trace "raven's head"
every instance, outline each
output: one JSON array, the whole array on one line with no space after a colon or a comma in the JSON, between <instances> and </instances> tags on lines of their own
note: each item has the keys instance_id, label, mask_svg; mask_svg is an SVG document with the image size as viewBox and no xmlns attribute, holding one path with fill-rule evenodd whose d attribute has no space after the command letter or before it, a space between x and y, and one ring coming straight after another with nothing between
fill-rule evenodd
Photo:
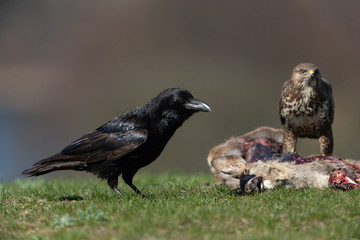
<instances>
[{"instance_id":1,"label":"raven's head","mask_svg":"<svg viewBox=\"0 0 360 240\"><path fill-rule=\"evenodd\" d=\"M211 112L210 107L204 102L200 100L194 98L192 94L188 90L180 88L170 88L163 91L148 103L149 110L152 117L154 119L160 120L159 128L177 127L181 126L184 121L191 116L196 112Z\"/></svg>"},{"instance_id":2,"label":"raven's head","mask_svg":"<svg viewBox=\"0 0 360 240\"><path fill-rule=\"evenodd\" d=\"M304 87L308 86L312 86L316 85L316 82L321 79L321 76L318 68L315 64L309 63L301 63L296 66L293 70L291 79L294 81L295 85Z\"/></svg>"}]
</instances>

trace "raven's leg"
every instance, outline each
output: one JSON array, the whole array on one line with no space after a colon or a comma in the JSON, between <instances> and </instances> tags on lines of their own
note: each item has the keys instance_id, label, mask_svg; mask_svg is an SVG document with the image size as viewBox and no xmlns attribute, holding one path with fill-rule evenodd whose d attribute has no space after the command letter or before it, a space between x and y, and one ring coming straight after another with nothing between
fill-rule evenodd
<instances>
[{"instance_id":1,"label":"raven's leg","mask_svg":"<svg viewBox=\"0 0 360 240\"><path fill-rule=\"evenodd\" d=\"M112 177L107 180L107 182L111 189L117 194L122 197L123 197L123 195L117 187L118 183L118 177L116 176L117 177Z\"/></svg>"},{"instance_id":2,"label":"raven's leg","mask_svg":"<svg viewBox=\"0 0 360 240\"><path fill-rule=\"evenodd\" d=\"M142 198L145 198L145 194L144 196L139 189L132 183L133 177L134 176L136 172L131 172L129 173L124 173L123 172L122 177L125 183L131 187L136 193L142 196Z\"/></svg>"},{"instance_id":3,"label":"raven's leg","mask_svg":"<svg viewBox=\"0 0 360 240\"><path fill-rule=\"evenodd\" d=\"M320 150L322 155L325 156L331 156L333 151L333 138L332 129L330 129L327 133L321 136L320 136L319 140L320 144Z\"/></svg>"}]
</instances>

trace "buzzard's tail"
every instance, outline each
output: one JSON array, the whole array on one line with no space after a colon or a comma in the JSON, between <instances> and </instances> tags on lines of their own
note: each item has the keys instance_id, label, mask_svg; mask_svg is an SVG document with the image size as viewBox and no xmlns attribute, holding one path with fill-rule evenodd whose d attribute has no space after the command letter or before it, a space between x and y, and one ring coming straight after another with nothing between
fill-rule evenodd
<instances>
[{"instance_id":1,"label":"buzzard's tail","mask_svg":"<svg viewBox=\"0 0 360 240\"><path fill-rule=\"evenodd\" d=\"M83 162L84 161L71 159L71 156L68 156L60 154L57 154L53 156L39 161L34 164L32 168L23 171L21 175L26 175L27 177L36 176L42 175L47 173L59 170L76 170L78 171L85 170L86 166L87 165Z\"/></svg>"}]
</instances>

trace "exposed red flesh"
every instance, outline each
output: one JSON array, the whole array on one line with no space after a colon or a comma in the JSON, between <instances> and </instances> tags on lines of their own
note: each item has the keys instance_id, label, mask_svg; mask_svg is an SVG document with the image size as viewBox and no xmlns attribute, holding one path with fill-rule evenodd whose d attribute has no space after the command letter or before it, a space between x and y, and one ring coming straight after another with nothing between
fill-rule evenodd
<instances>
[{"instance_id":1,"label":"exposed red flesh","mask_svg":"<svg viewBox=\"0 0 360 240\"><path fill-rule=\"evenodd\" d=\"M360 184L360 166L355 163L351 163L347 162L342 159L331 156L312 156L306 157L297 153L288 153L283 155L279 153L281 149L281 145L277 143L271 141L267 141L262 139L255 139L250 141L245 141L243 144L243 157L247 162L266 161L294 162L297 164L305 164L313 162L317 160L326 162L335 165L333 166L339 170L336 170L330 175L329 180L329 186L338 189L346 190L359 188Z\"/></svg>"}]
</instances>

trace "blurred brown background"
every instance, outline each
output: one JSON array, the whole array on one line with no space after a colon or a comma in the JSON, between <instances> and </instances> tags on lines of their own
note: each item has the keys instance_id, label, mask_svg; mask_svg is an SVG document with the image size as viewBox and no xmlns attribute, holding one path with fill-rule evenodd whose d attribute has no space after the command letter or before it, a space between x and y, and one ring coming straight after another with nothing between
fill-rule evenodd
<instances>
[{"instance_id":1,"label":"blurred brown background","mask_svg":"<svg viewBox=\"0 0 360 240\"><path fill-rule=\"evenodd\" d=\"M213 113L199 113L187 121L175 134L158 160L142 170L155 172L172 171L196 172L209 170L205 158L210 148L231 136L238 135L263 125L281 127L277 110L282 83L289 78L292 67L301 62L312 62L318 65L323 76L331 82L336 103L334 128L335 142L334 154L343 158L359 159L360 105L359 97L360 49L360 1L255 1L138 1L125 0L111 1L16 1L0 1L0 180L10 180L20 176L20 172L36 161L55 153L83 134L94 129L116 116L134 107L144 104L162 90L169 87L183 87L191 91L194 96L207 102L213 109ZM320 152L317 140L299 140L298 151L304 154Z\"/></svg>"}]
</instances>

